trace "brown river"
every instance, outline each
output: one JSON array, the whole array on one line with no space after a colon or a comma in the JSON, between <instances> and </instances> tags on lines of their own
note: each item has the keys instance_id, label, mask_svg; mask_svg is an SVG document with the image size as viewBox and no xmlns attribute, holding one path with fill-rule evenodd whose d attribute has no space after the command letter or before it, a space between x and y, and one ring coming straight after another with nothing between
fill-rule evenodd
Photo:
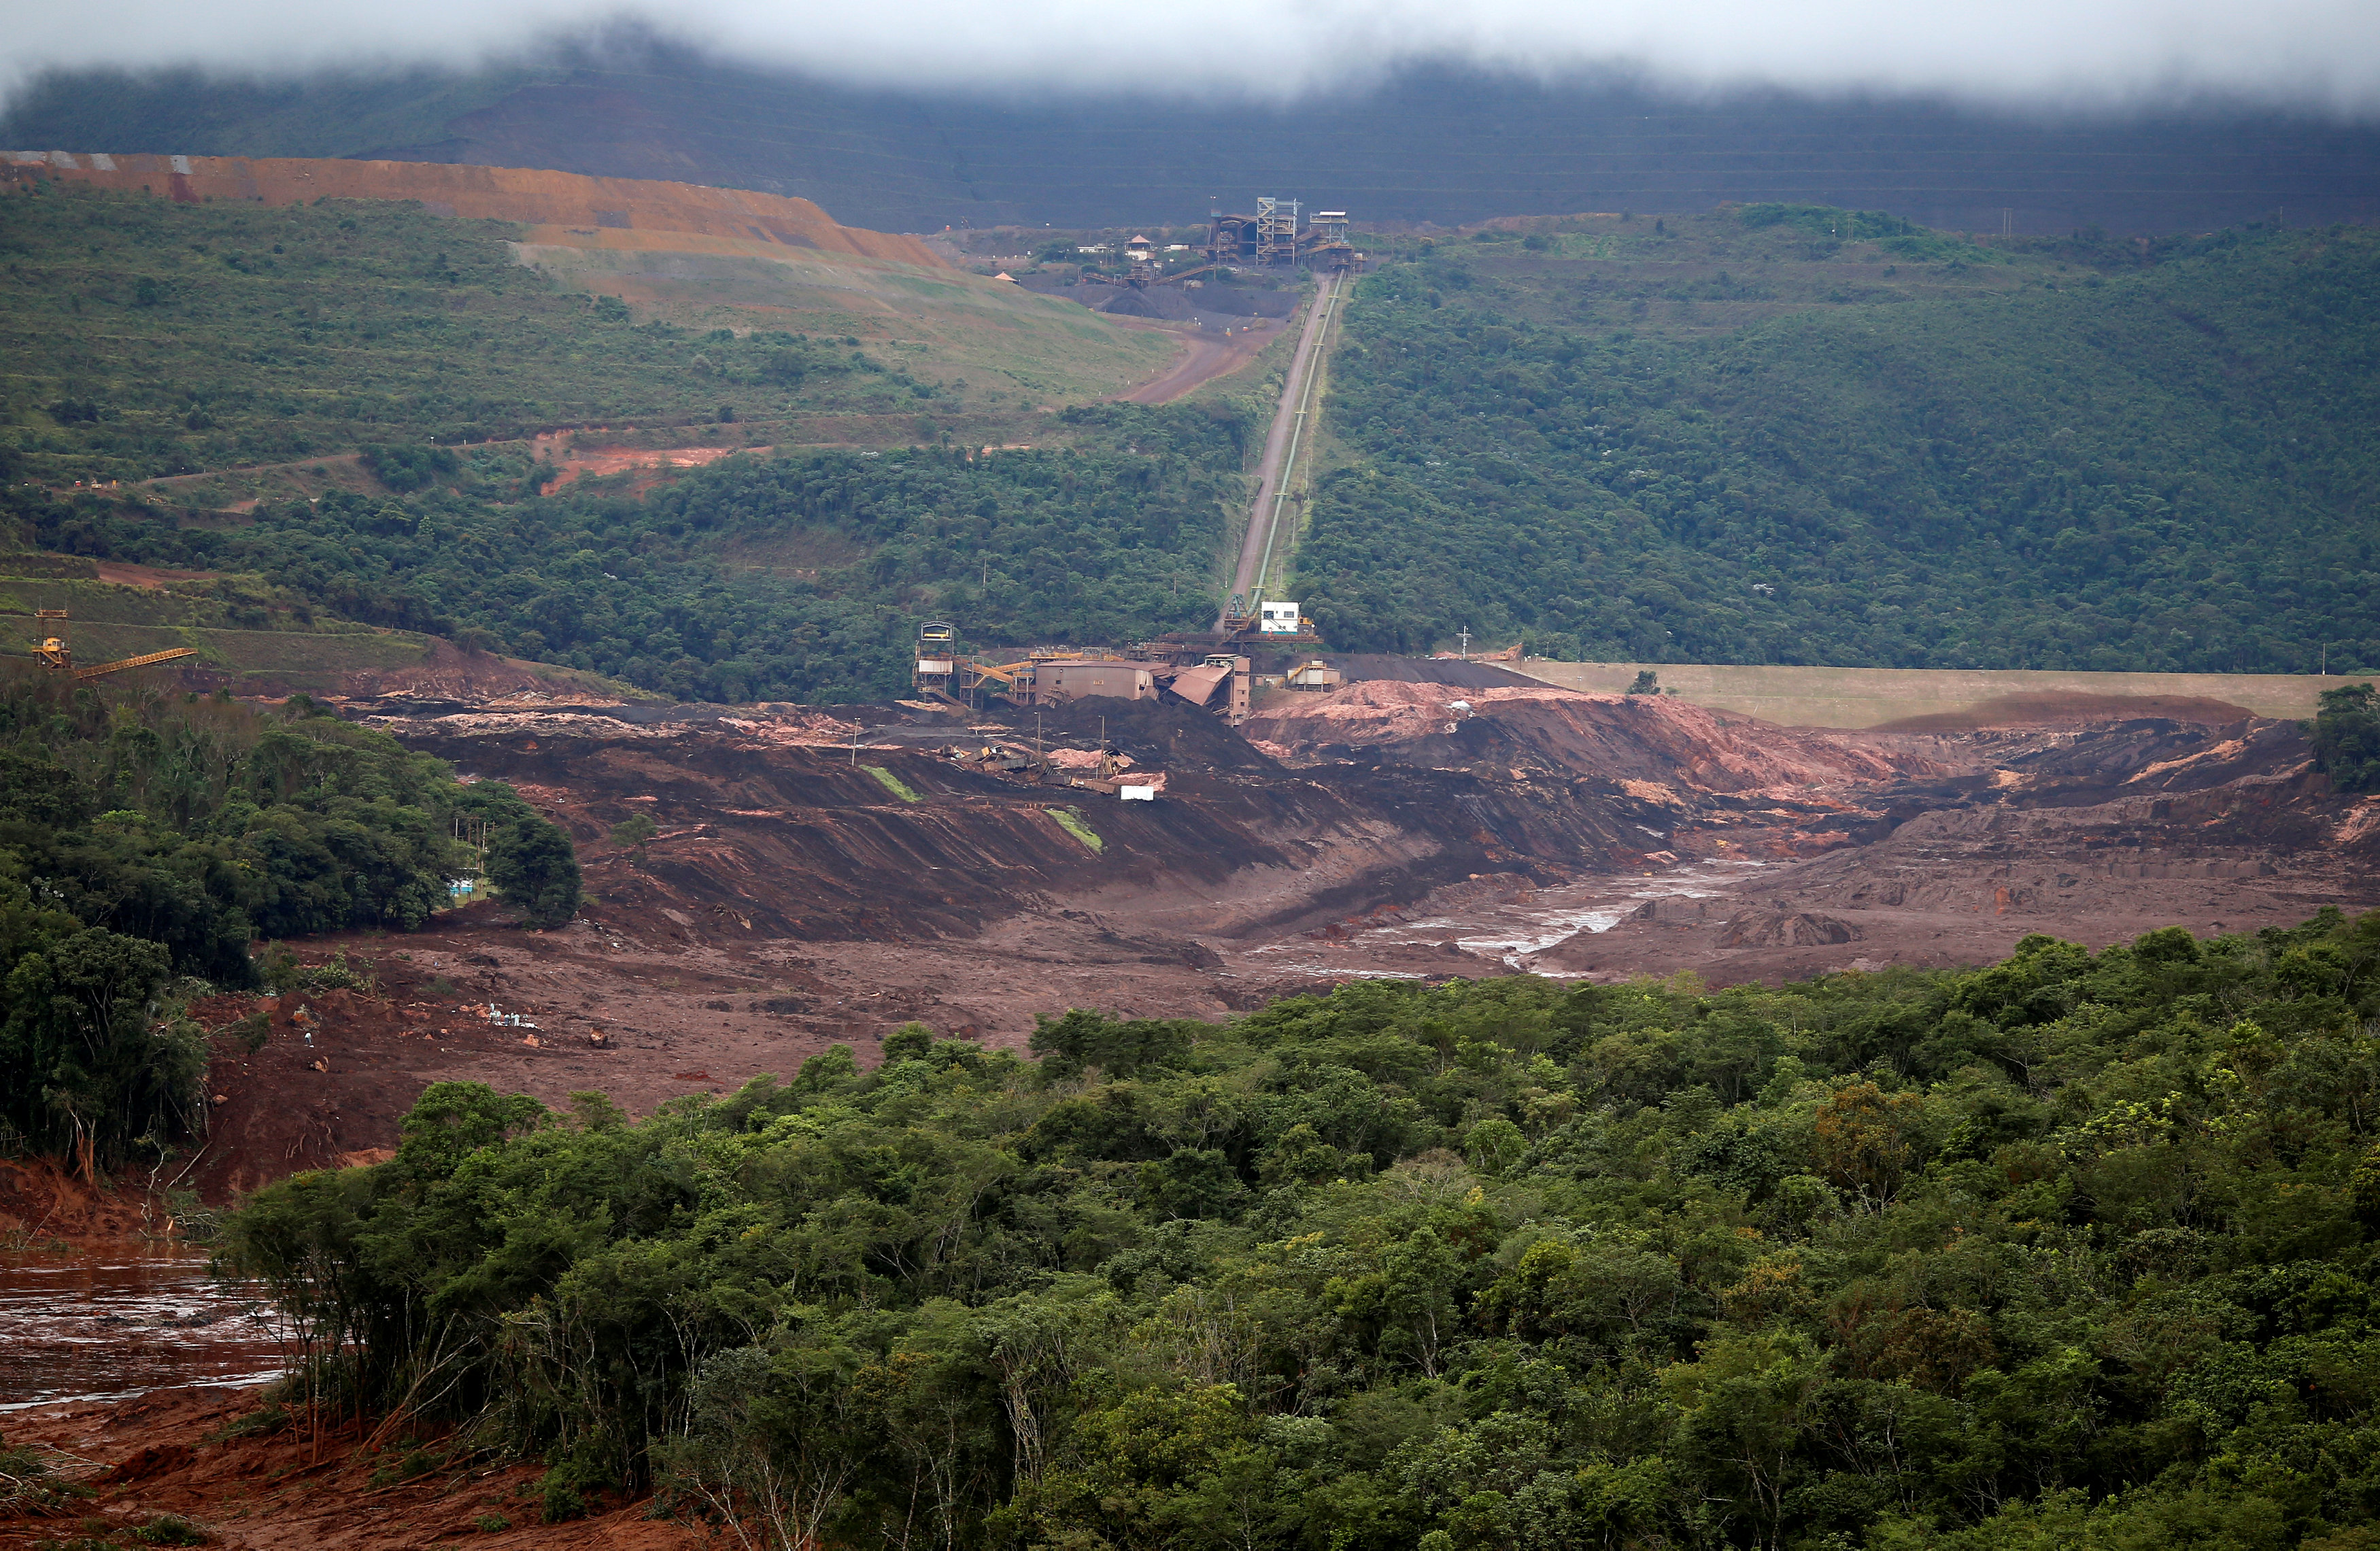
<instances>
[{"instance_id":1,"label":"brown river","mask_svg":"<svg viewBox=\"0 0 2380 1551\"><path fill-rule=\"evenodd\" d=\"M139 1243L57 1251L0 1251L0 1414L48 1402L123 1399L156 1388L190 1385L228 1386L262 1382L282 1372L283 1351L273 1310L250 1291L223 1286L210 1276L203 1248Z\"/></svg>"}]
</instances>

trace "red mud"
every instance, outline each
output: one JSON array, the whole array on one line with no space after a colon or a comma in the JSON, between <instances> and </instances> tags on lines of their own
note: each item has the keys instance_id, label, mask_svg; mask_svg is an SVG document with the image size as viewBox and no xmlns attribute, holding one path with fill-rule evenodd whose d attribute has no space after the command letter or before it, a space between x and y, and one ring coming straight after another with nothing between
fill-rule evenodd
<instances>
[{"instance_id":1,"label":"red mud","mask_svg":"<svg viewBox=\"0 0 2380 1551\"><path fill-rule=\"evenodd\" d=\"M2297 724L2127 719L2080 728L1881 736L1791 733L1663 701L1470 689L1475 716L1439 722L1441 686L1398 685L1268 712L1291 769L1198 712L1117 703L1104 731L1168 790L1148 806L985 774L935 752L989 721L874 708L515 709L383 719L404 741L516 785L577 837L590 891L582 918L555 932L525 930L499 904L473 904L407 936L364 934L294 945L310 964L341 954L367 989L202 1002L216 1038L205 1144L181 1181L218 1203L280 1173L384 1157L405 1110L431 1081L477 1080L557 1104L594 1088L638 1113L687 1092L725 1092L843 1040L865 1059L904 1020L1013 1048L1065 1006L1210 1019L1354 977L1502 975L1517 967L1597 980L1691 971L1710 984L1995 960L2033 931L2100 945L2177 922L2203 933L2297 922L2323 904L2380 905L2380 798L2341 799L2312 768ZM410 1443L359 1453L357 1429L219 1439L249 1397L172 1390L114 1405L55 1406L10 1417L8 1438L66 1451L100 1494L76 1511L125 1527L166 1510L192 1518L229 1546L390 1549L464 1537L492 1545L678 1547L696 1538L626 1504L568 1526L535 1525L530 1466L464 1464L402 1484L372 1482ZM162 1204L135 1188L108 1197L49 1168L0 1165L0 1225L86 1238L160 1232ZM1099 722L1076 709L1044 716L1058 745L1090 747ZM629 812L652 816L661 833L634 852L607 839ZM0 1522L0 1549L59 1537L65 1523ZM1049 816L1066 806L1104 842L1096 854ZM254 1052L232 1025L261 1008L270 1030ZM902 803L864 767L884 768L924 800Z\"/></svg>"},{"instance_id":2,"label":"red mud","mask_svg":"<svg viewBox=\"0 0 2380 1551\"><path fill-rule=\"evenodd\" d=\"M161 1197L134 1181L129 1189L120 1181L102 1181L108 1188L98 1188L55 1161L40 1158L0 1159L0 1231L37 1242L52 1239L82 1242L111 1240L170 1232L171 1222Z\"/></svg>"},{"instance_id":3,"label":"red mud","mask_svg":"<svg viewBox=\"0 0 2380 1551\"><path fill-rule=\"evenodd\" d=\"M1352 976L1503 974L1515 967L1604 978L1692 969L1717 984L1853 968L1988 962L2035 930L2099 945L2176 921L2204 933L2297 921L2323 904L2379 905L2380 801L2331 794L2293 722L2206 726L2138 718L2081 729L1890 736L1789 732L1655 697L1374 683L1275 709L1253 725L1295 769L1195 710L1148 704L1110 706L1104 733L1166 789L1149 805L986 772L937 751L1001 738L990 719L895 708L554 707L535 690L471 712L377 717L406 743L516 786L575 836L589 891L579 921L532 932L489 903L445 914L414 935L358 934L293 945L310 964L339 953L373 988L281 998L260 1051L227 1033L217 1042L206 1144L185 1182L218 1202L281 1172L369 1158L395 1143L397 1121L430 1082L471 1079L561 1105L574 1090L601 1089L637 1113L688 1091L723 1092L843 1041L863 1057L904 1021L1013 1048L1066 1006L1211 1019ZM154 1230L155 1208L90 1199L78 1185L0 1172L0 1212L29 1227L34 1205L77 1234ZM1050 744L1093 747L1101 718L1076 709L1044 715ZM632 851L608 836L632 812L651 817L660 832ZM225 997L200 1010L225 1029L266 1002ZM1056 806L1101 838L1096 853L1050 815ZM868 770L882 768L923 800L904 802ZM537 1026L488 1023L488 1004ZM1475 714L1439 721L1455 697ZM1587 916L1610 929L1562 934Z\"/></svg>"},{"instance_id":4,"label":"red mud","mask_svg":"<svg viewBox=\"0 0 2380 1551\"><path fill-rule=\"evenodd\" d=\"M1678 793L1697 792L1800 797L1810 789L1947 773L1946 767L1923 756L1835 734L1779 727L1718 712L1670 697L1592 695L1550 686L1464 688L1370 680L1323 695L1288 697L1268 704L1243 730L1258 747L1286 761L1302 763L1376 748L1409 763L1456 765L1503 757L1547 770L1601 776L1652 802L1672 801Z\"/></svg>"},{"instance_id":5,"label":"red mud","mask_svg":"<svg viewBox=\"0 0 2380 1551\"><path fill-rule=\"evenodd\" d=\"M396 1466L419 1448L435 1453L444 1440L434 1429L394 1425L370 1436L356 1422L293 1423L260 1436L223 1436L227 1427L255 1419L262 1405L255 1390L162 1389L126 1402L62 1404L27 1410L8 1417L7 1442L39 1448L55 1471L94 1493L56 1516L0 1520L0 1547L34 1547L138 1528L163 1513L179 1516L207 1533L211 1544L243 1551L400 1551L464 1540L491 1551L678 1551L708 1545L708 1537L685 1525L644 1517L650 1499L595 1501L589 1518L555 1525L540 1524L535 1486L540 1465L469 1458L399 1481Z\"/></svg>"}]
</instances>

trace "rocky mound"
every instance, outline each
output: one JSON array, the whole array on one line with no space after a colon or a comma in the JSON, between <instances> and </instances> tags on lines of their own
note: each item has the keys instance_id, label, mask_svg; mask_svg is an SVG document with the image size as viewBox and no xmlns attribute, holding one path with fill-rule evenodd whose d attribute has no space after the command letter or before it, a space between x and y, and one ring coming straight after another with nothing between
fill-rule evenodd
<instances>
[{"instance_id":1,"label":"rocky mound","mask_svg":"<svg viewBox=\"0 0 2380 1551\"><path fill-rule=\"evenodd\" d=\"M1667 696L1592 695L1548 686L1455 688L1370 679L1328 694L1270 704L1243 726L1252 742L1283 762L1309 764L1365 750L1414 765L1451 767L1490 763L1603 779L1646 801L1687 792L1798 798L1810 790L1944 773L1945 767L1925 757L1721 713Z\"/></svg>"},{"instance_id":2,"label":"rocky mound","mask_svg":"<svg viewBox=\"0 0 2380 1551\"><path fill-rule=\"evenodd\" d=\"M1824 946L1849 943L1860 934L1855 927L1839 918L1811 912L1748 912L1729 920L1721 928L1716 943L1719 948Z\"/></svg>"}]
</instances>

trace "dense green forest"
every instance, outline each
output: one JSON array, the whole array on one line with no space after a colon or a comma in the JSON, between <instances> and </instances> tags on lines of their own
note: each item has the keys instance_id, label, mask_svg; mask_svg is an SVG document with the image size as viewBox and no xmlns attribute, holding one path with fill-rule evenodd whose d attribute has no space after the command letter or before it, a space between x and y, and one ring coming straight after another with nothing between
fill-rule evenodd
<instances>
[{"instance_id":1,"label":"dense green forest","mask_svg":"<svg viewBox=\"0 0 2380 1551\"><path fill-rule=\"evenodd\" d=\"M2311 730L2316 760L2339 791L2353 794L2380 792L2380 686L2370 682L2323 691Z\"/></svg>"},{"instance_id":2,"label":"dense green forest","mask_svg":"<svg viewBox=\"0 0 2380 1551\"><path fill-rule=\"evenodd\" d=\"M2374 424L2380 413L2380 238L2366 229L2228 232L2199 239L2119 245L2090 238L1985 247L1860 212L1769 205L1721 216L1571 232L1553 223L1431 246L1359 284L1333 363L1328 422L1345 456L1318 485L1296 585L1328 639L1349 648L1427 649L1463 628L1555 656L1644 660L2312 673L2326 641L2330 664L2380 664L2380 557L2375 557Z\"/></svg>"},{"instance_id":3,"label":"dense green forest","mask_svg":"<svg viewBox=\"0 0 2380 1551\"><path fill-rule=\"evenodd\" d=\"M725 1097L689 1096L637 1122L591 1094L563 1114L469 1084L431 1088L385 1165L292 1177L260 1193L226 1227L224 1265L264 1279L306 1330L308 1361L281 1404L408 1411L461 1426L453 1449L541 1452L549 1519L650 1481L659 1511L734 1521L744 1545L1501 1551L1509 1547L2070 1547L2367 1551L2380 1510L2380 919L2326 913L2299 928L2199 940L2173 927L2097 952L2040 936L1973 973L1895 971L1708 993L1694 983L1363 982L1215 1025L1068 1013L1034 1036L1038 1064L906 1026L867 1072L842 1047Z\"/></svg>"},{"instance_id":4,"label":"dense green forest","mask_svg":"<svg viewBox=\"0 0 2380 1551\"><path fill-rule=\"evenodd\" d=\"M447 903L447 880L467 862L451 820L465 814L489 827L491 876L530 921L565 921L579 904L578 874L567 836L501 782L457 783L443 764L299 700L277 711L216 699L94 687L16 669L0 676L0 1145L21 1143L105 1165L178 1144L189 1129L205 1053L200 1035L177 1011L194 994L255 986L265 970L249 954L254 940L362 927L410 930Z\"/></svg>"},{"instance_id":5,"label":"dense green forest","mask_svg":"<svg viewBox=\"0 0 2380 1551\"><path fill-rule=\"evenodd\" d=\"M135 505L18 492L15 504L43 549L164 565L250 573L352 620L430 632L614 675L652 690L718 700L883 697L904 691L917 622L934 615L959 619L976 642L1117 641L1208 623L1226 502L1236 493L1242 421L1232 412L1115 405L1065 411L1084 446L977 456L941 449L803 453L725 460L637 498L596 483L504 503L452 482L391 497L346 493L261 505L245 527L186 527Z\"/></svg>"},{"instance_id":6,"label":"dense green forest","mask_svg":"<svg viewBox=\"0 0 2380 1551\"><path fill-rule=\"evenodd\" d=\"M2092 237L1984 244L1862 212L1768 205L1691 219L1520 222L1457 241L1366 239L1392 261L1359 285L1331 363L1326 448L1296 560L1296 590L1334 647L1420 651L1468 629L1548 655L1647 660L2271 672L2380 663L2371 447L2350 429L2380 419L2380 247L2365 232L2238 232L2131 245ZM645 325L513 263L500 228L352 200L303 209L187 205L55 187L0 200L0 454L17 467L0 515L45 550L259 577L306 608L596 671L684 697L875 698L904 686L905 641L920 618L956 618L978 645L1119 641L1207 623L1259 410L1227 397L1157 409L1107 403L1032 418L1034 448L983 455L952 445L964 406L848 341ZM523 443L470 440L580 421L695 424L741 402L744 418L796 407L899 416L914 448L756 452L633 495L624 481L581 480L548 496ZM370 479L234 516L181 513L163 490L75 492L70 480L125 478L358 451Z\"/></svg>"}]
</instances>

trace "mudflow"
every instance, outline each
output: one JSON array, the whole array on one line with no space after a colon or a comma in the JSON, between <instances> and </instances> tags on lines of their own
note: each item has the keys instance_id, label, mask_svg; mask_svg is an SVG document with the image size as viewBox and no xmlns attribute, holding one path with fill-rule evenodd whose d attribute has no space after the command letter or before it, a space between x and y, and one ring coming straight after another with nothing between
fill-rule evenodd
<instances>
[{"instance_id":1,"label":"mudflow","mask_svg":"<svg viewBox=\"0 0 2380 1551\"><path fill-rule=\"evenodd\" d=\"M1692 970L1714 985L1854 969L1985 963L2036 931L2100 945L2176 922L2204 934L2298 921L2323 904L2379 905L2380 800L2338 797L2313 767L2301 728L2202 701L2156 717L2044 704L1905 733L1787 729L1661 697L1575 694L1491 669L1405 662L1329 695L1275 693L1240 731L1174 704L1088 701L1041 714L874 708L565 706L520 693L492 703L396 696L346 708L472 777L509 781L575 835L590 891L581 919L552 932L522 928L495 903L452 911L419 934L310 941L302 956L369 966L374 988L269 1003L274 1035L258 1052L226 1036L213 1076L214 1140L190 1181L216 1199L288 1169L379 1157L413 1097L431 1080L475 1079L553 1100L600 1088L638 1111L682 1093L725 1090L844 1041L866 1059L903 1022L1012 1047L1066 1007L1208 1019L1351 978L1544 974L1607 979ZM1102 734L1157 800L1133 803L1093 786ZM226 1026L259 1004L229 997L204 1011ZM655 827L641 844L611 839L636 814Z\"/></svg>"}]
</instances>

